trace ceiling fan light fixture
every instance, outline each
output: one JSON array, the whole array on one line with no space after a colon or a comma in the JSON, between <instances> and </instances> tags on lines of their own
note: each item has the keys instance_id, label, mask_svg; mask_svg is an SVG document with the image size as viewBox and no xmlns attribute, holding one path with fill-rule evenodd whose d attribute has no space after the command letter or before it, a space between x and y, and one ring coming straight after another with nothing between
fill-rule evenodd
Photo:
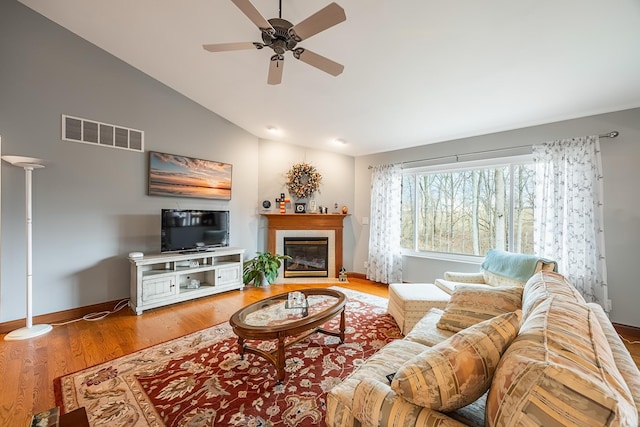
<instances>
[{"instance_id":1,"label":"ceiling fan light fixture","mask_svg":"<svg viewBox=\"0 0 640 427\"><path fill-rule=\"evenodd\" d=\"M282 46L282 42L281 44L279 41L275 41L272 47L275 53L281 56L286 52L286 47Z\"/></svg>"}]
</instances>

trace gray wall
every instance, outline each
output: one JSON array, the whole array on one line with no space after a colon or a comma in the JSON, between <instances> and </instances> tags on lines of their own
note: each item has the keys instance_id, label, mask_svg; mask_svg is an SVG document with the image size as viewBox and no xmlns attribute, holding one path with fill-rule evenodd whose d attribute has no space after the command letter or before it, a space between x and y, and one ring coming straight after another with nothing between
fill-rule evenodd
<instances>
[{"instance_id":1,"label":"gray wall","mask_svg":"<svg viewBox=\"0 0 640 427\"><path fill-rule=\"evenodd\" d=\"M354 229L356 238L354 260L356 271L364 272L363 264L367 259L369 228L362 225L362 217L369 217L370 205L369 200L370 174L369 165L374 165L401 162L482 151L536 144L552 140L603 133L617 129L621 135L614 139L601 139L601 148L604 173L605 209L605 231L609 294L613 308L611 315L613 322L640 327L640 312L637 308L640 297L640 289L636 264L640 250L640 201L638 187L640 180L640 168L636 165L640 159L640 108L623 111L476 137L457 140L355 158L355 199L356 203ZM404 257L403 280L410 282L431 282L447 271L478 271L479 265L447 262L424 258ZM486 157L497 156L488 153Z\"/></svg>"},{"instance_id":2,"label":"gray wall","mask_svg":"<svg viewBox=\"0 0 640 427\"><path fill-rule=\"evenodd\" d=\"M158 252L160 248L160 208L227 209L231 211L231 245L246 248L248 256L265 249L263 220L258 213L262 199L275 199L284 189L284 175L293 163L306 160L315 165L324 177L318 202L353 205L353 157L307 149L257 138L13 0L0 2L0 119L1 153L42 158L49 161L47 168L34 172L34 315L43 314L129 297L129 264L126 255L131 251ZM234 166L231 202L186 198L146 196L148 154L61 141L61 113L143 130L145 134L145 151L158 151L230 163ZM0 323L25 317L25 278L24 171L1 161ZM350 265L354 239L349 223L345 221L345 265Z\"/></svg>"},{"instance_id":3,"label":"gray wall","mask_svg":"<svg viewBox=\"0 0 640 427\"><path fill-rule=\"evenodd\" d=\"M126 255L131 251L158 252L160 248L160 208L227 209L231 211L231 245L254 249L256 244L257 225L253 209L258 192L258 139L241 129L14 1L2 1L0 5L0 51L2 55L0 86L0 133L2 137L2 153L43 158L50 162L46 168L34 172L34 315L129 297L129 265ZM146 150L166 152L234 164L231 202L186 198L146 196L148 154L61 141L61 113L144 130ZM25 314L25 276L24 171L2 161L2 238L0 322L22 318Z\"/></svg>"}]
</instances>

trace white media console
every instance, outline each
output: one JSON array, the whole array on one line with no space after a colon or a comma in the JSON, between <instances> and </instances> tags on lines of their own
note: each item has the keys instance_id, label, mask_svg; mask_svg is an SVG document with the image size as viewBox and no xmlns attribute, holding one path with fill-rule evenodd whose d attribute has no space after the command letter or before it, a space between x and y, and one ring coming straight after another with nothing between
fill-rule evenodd
<instances>
[{"instance_id":1,"label":"white media console","mask_svg":"<svg viewBox=\"0 0 640 427\"><path fill-rule=\"evenodd\" d=\"M243 288L242 274L244 249L226 247L208 251L189 253L178 253L147 255L141 257L129 258L131 263L130 306L138 316L145 310L232 290Z\"/></svg>"}]
</instances>

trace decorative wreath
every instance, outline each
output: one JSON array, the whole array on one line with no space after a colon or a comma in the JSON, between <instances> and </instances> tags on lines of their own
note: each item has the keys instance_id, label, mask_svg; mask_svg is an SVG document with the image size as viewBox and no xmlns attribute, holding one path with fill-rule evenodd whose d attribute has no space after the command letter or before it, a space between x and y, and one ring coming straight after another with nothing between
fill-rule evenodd
<instances>
[{"instance_id":1,"label":"decorative wreath","mask_svg":"<svg viewBox=\"0 0 640 427\"><path fill-rule=\"evenodd\" d=\"M286 175L287 179L286 185L290 193L299 199L304 199L310 197L314 192L318 191L322 178L321 174L312 166L306 163L298 163L293 165Z\"/></svg>"}]
</instances>

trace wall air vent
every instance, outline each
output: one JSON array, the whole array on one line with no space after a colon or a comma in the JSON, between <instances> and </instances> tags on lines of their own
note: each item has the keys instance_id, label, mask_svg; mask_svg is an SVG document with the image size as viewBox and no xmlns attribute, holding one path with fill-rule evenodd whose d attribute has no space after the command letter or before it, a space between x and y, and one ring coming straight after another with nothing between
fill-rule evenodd
<instances>
[{"instance_id":1,"label":"wall air vent","mask_svg":"<svg viewBox=\"0 0 640 427\"><path fill-rule=\"evenodd\" d=\"M62 140L90 144L98 146L117 148L139 152L144 152L144 131L124 127L66 115L62 114Z\"/></svg>"}]
</instances>

